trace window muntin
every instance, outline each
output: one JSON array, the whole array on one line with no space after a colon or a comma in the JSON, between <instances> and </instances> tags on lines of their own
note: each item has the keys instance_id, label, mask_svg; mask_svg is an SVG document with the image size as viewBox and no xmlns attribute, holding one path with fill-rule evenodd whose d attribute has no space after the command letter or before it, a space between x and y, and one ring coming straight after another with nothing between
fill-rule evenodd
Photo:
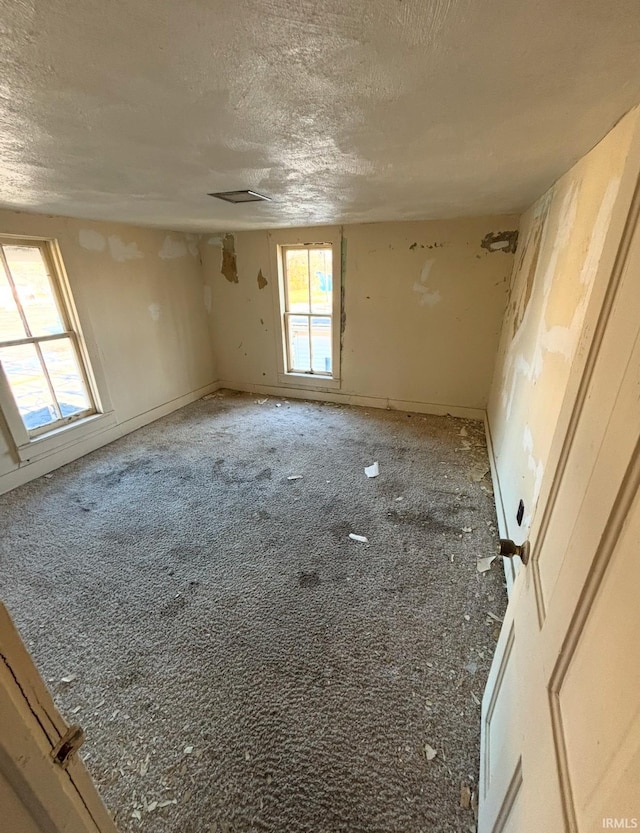
<instances>
[{"instance_id":1,"label":"window muntin","mask_svg":"<svg viewBox=\"0 0 640 833\"><path fill-rule=\"evenodd\" d=\"M78 348L78 340L63 302L58 277L55 273L47 241L28 241L0 238L0 362L18 411L29 437L33 437L96 412Z\"/></svg>"},{"instance_id":2,"label":"window muntin","mask_svg":"<svg viewBox=\"0 0 640 833\"><path fill-rule=\"evenodd\" d=\"M287 372L332 377L333 367L332 345L333 341L333 267L332 246L282 246L282 265L284 285L284 326Z\"/></svg>"}]
</instances>

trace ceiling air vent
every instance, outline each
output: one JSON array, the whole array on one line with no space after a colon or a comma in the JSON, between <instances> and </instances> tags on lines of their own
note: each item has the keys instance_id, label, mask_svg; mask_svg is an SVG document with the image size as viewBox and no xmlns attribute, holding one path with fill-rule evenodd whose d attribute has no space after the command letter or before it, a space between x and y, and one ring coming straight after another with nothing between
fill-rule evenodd
<instances>
[{"instance_id":1,"label":"ceiling air vent","mask_svg":"<svg viewBox=\"0 0 640 833\"><path fill-rule=\"evenodd\" d=\"M233 191L210 193L208 195L234 204L264 201L271 201L271 198L265 196L251 190L236 190L238 191Z\"/></svg>"}]
</instances>

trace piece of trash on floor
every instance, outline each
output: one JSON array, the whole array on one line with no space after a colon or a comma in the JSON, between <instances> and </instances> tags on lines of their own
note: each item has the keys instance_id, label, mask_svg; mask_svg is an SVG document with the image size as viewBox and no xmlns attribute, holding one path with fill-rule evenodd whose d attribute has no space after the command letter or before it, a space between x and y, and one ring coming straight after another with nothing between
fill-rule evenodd
<instances>
[{"instance_id":1,"label":"piece of trash on floor","mask_svg":"<svg viewBox=\"0 0 640 833\"><path fill-rule=\"evenodd\" d=\"M193 751L194 747L192 746L186 746L183 751L184 751L184 754L191 754Z\"/></svg>"},{"instance_id":2,"label":"piece of trash on floor","mask_svg":"<svg viewBox=\"0 0 640 833\"><path fill-rule=\"evenodd\" d=\"M158 805L158 801L153 800L155 801L150 802L146 807L146 811L149 812L153 812L151 811L155 810Z\"/></svg>"},{"instance_id":3,"label":"piece of trash on floor","mask_svg":"<svg viewBox=\"0 0 640 833\"><path fill-rule=\"evenodd\" d=\"M470 615L466 614L465 613L464 618L467 622L470 621Z\"/></svg>"},{"instance_id":4,"label":"piece of trash on floor","mask_svg":"<svg viewBox=\"0 0 640 833\"><path fill-rule=\"evenodd\" d=\"M72 715L73 714L77 714L80 711L81 707L79 704L78 706L77 706L71 710Z\"/></svg>"},{"instance_id":5,"label":"piece of trash on floor","mask_svg":"<svg viewBox=\"0 0 640 833\"><path fill-rule=\"evenodd\" d=\"M287 479L290 481L298 480L303 478L303 475L292 475L287 477Z\"/></svg>"},{"instance_id":6,"label":"piece of trash on floor","mask_svg":"<svg viewBox=\"0 0 640 833\"><path fill-rule=\"evenodd\" d=\"M150 760L150 756L151 755L147 754L144 760L140 765L140 773L143 777L147 774L149 766Z\"/></svg>"},{"instance_id":7,"label":"piece of trash on floor","mask_svg":"<svg viewBox=\"0 0 640 833\"><path fill-rule=\"evenodd\" d=\"M503 623L503 619L494 613L490 611L487 611L487 616L491 619L499 623Z\"/></svg>"},{"instance_id":8,"label":"piece of trash on floor","mask_svg":"<svg viewBox=\"0 0 640 833\"><path fill-rule=\"evenodd\" d=\"M481 701L479 699L473 691L471 691L471 695L476 705L479 706L481 705Z\"/></svg>"},{"instance_id":9,"label":"piece of trash on floor","mask_svg":"<svg viewBox=\"0 0 640 833\"><path fill-rule=\"evenodd\" d=\"M364 468L364 472L368 478L373 478L379 476L379 465L378 461L376 461L369 466Z\"/></svg>"},{"instance_id":10,"label":"piece of trash on floor","mask_svg":"<svg viewBox=\"0 0 640 833\"><path fill-rule=\"evenodd\" d=\"M211 393L206 395L205 396L201 398L206 401L207 400L209 400L215 398L215 394Z\"/></svg>"},{"instance_id":11,"label":"piece of trash on floor","mask_svg":"<svg viewBox=\"0 0 640 833\"><path fill-rule=\"evenodd\" d=\"M463 533L470 533L473 531L471 527L463 527L462 530Z\"/></svg>"},{"instance_id":12,"label":"piece of trash on floor","mask_svg":"<svg viewBox=\"0 0 640 833\"><path fill-rule=\"evenodd\" d=\"M74 674L70 674L65 676L61 678L61 682L66 683L70 683L76 680L78 675Z\"/></svg>"},{"instance_id":13,"label":"piece of trash on floor","mask_svg":"<svg viewBox=\"0 0 640 833\"><path fill-rule=\"evenodd\" d=\"M466 809L471 809L471 791L468 785L462 785L460 793L460 804L461 808Z\"/></svg>"},{"instance_id":14,"label":"piece of trash on floor","mask_svg":"<svg viewBox=\"0 0 640 833\"><path fill-rule=\"evenodd\" d=\"M354 533L350 533L349 538L357 542L364 543L369 543L368 538L365 536L359 535Z\"/></svg>"},{"instance_id":15,"label":"piece of trash on floor","mask_svg":"<svg viewBox=\"0 0 640 833\"><path fill-rule=\"evenodd\" d=\"M404 500L405 499L401 496L400 496L396 498L395 497L395 502L400 502Z\"/></svg>"},{"instance_id":16,"label":"piece of trash on floor","mask_svg":"<svg viewBox=\"0 0 640 833\"><path fill-rule=\"evenodd\" d=\"M477 559L477 572L483 573L491 569L491 565L495 557L496 556L488 556L490 557L481 558Z\"/></svg>"},{"instance_id":17,"label":"piece of trash on floor","mask_svg":"<svg viewBox=\"0 0 640 833\"><path fill-rule=\"evenodd\" d=\"M158 808L164 808L170 805L176 805L177 803L177 799L173 799L169 800L165 800L158 803Z\"/></svg>"},{"instance_id":18,"label":"piece of trash on floor","mask_svg":"<svg viewBox=\"0 0 640 833\"><path fill-rule=\"evenodd\" d=\"M487 474L489 474L490 470L489 465L484 465L477 466L471 469L468 474L469 478L474 482L478 483L484 479Z\"/></svg>"},{"instance_id":19,"label":"piece of trash on floor","mask_svg":"<svg viewBox=\"0 0 640 833\"><path fill-rule=\"evenodd\" d=\"M266 397L265 399L259 400L254 400L255 404L257 404L261 405L265 404L268 400Z\"/></svg>"},{"instance_id":20,"label":"piece of trash on floor","mask_svg":"<svg viewBox=\"0 0 640 833\"><path fill-rule=\"evenodd\" d=\"M467 428L463 427L460 430L459 435L463 437L469 436L468 435Z\"/></svg>"},{"instance_id":21,"label":"piece of trash on floor","mask_svg":"<svg viewBox=\"0 0 640 833\"><path fill-rule=\"evenodd\" d=\"M139 820L142 818L141 811L137 809L136 809L132 811L131 817L136 819Z\"/></svg>"},{"instance_id":22,"label":"piece of trash on floor","mask_svg":"<svg viewBox=\"0 0 640 833\"><path fill-rule=\"evenodd\" d=\"M53 478L53 474L49 473L47 474L46 474L43 476L47 479L49 479Z\"/></svg>"},{"instance_id":23,"label":"piece of trash on floor","mask_svg":"<svg viewBox=\"0 0 640 833\"><path fill-rule=\"evenodd\" d=\"M425 744L424 749L425 755L428 762L432 760L437 756L437 751L433 747L428 744Z\"/></svg>"},{"instance_id":24,"label":"piece of trash on floor","mask_svg":"<svg viewBox=\"0 0 640 833\"><path fill-rule=\"evenodd\" d=\"M275 407L279 408L283 406L282 405L281 403L277 403L276 402Z\"/></svg>"},{"instance_id":25,"label":"piece of trash on floor","mask_svg":"<svg viewBox=\"0 0 640 833\"><path fill-rule=\"evenodd\" d=\"M464 666L464 667L466 671L472 675L475 675L478 667L476 662L475 661L471 661Z\"/></svg>"}]
</instances>

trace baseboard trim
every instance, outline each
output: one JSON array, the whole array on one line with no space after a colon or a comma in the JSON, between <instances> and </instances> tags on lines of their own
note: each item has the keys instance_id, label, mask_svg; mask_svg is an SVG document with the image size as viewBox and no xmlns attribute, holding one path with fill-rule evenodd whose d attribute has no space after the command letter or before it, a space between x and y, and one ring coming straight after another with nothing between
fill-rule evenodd
<instances>
[{"instance_id":1,"label":"baseboard trim","mask_svg":"<svg viewBox=\"0 0 640 833\"><path fill-rule=\"evenodd\" d=\"M253 394L314 401L325 401L342 404L436 415L442 416L446 415L479 421L483 421L485 416L485 410L461 406L419 402L378 397L371 397L334 391L255 384L222 380L219 384L219 388Z\"/></svg>"},{"instance_id":2,"label":"baseboard trim","mask_svg":"<svg viewBox=\"0 0 640 833\"><path fill-rule=\"evenodd\" d=\"M46 456L22 465L0 477L0 495L5 493L32 480L44 475L163 417L221 388L220 382L214 382L201 388L162 404L152 409L115 425L95 432Z\"/></svg>"}]
</instances>

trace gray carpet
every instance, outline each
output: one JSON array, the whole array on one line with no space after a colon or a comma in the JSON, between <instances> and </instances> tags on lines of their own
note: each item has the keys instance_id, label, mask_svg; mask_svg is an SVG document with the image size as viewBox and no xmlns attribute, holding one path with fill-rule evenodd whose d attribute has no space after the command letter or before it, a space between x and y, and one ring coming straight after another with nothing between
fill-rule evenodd
<instances>
[{"instance_id":1,"label":"gray carpet","mask_svg":"<svg viewBox=\"0 0 640 833\"><path fill-rule=\"evenodd\" d=\"M496 636L496 622L507 602L500 568L478 574L475 556L491 553L495 545L494 517L482 424L463 420L269 399L229 393L202 400L0 499L1 593L65 717L86 728L85 760L121 830L160 833L409 833L475 830L473 810L460 806L461 784L474 789L478 774L480 701ZM369 481L362 469L377 459L381 475ZM368 537L368 545L348 539L351 532Z\"/></svg>"}]
</instances>

